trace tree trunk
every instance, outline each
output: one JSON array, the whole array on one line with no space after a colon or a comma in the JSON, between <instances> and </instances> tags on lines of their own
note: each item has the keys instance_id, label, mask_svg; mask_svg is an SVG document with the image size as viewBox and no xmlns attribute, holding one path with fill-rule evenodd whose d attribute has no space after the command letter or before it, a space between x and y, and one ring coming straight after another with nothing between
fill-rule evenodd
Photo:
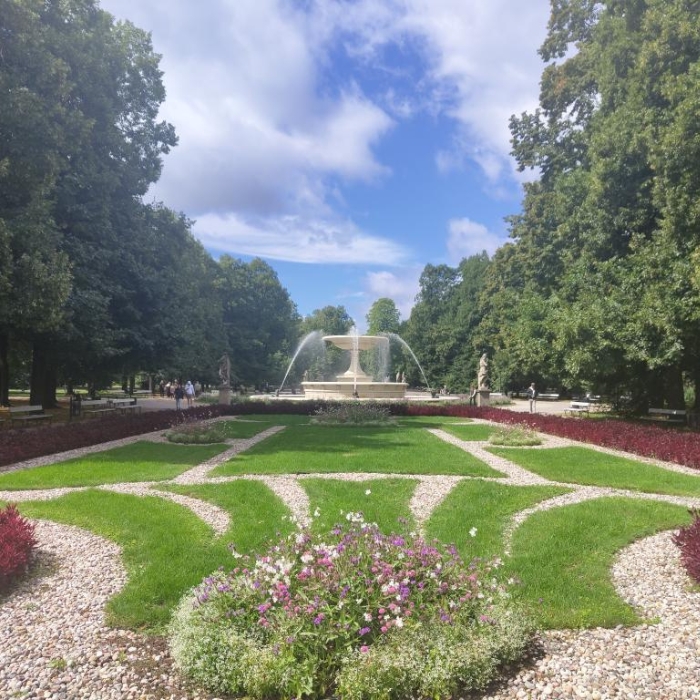
<instances>
[{"instance_id":1,"label":"tree trunk","mask_svg":"<svg viewBox=\"0 0 700 700\"><path fill-rule=\"evenodd\" d=\"M9 406L9 384L10 376L8 359L9 339L7 333L0 332L0 406Z\"/></svg>"},{"instance_id":2,"label":"tree trunk","mask_svg":"<svg viewBox=\"0 0 700 700\"><path fill-rule=\"evenodd\" d=\"M48 345L42 338L34 341L33 345L31 378L30 383L30 405L40 405L45 409L56 407L56 389L57 385L56 370L51 363Z\"/></svg>"},{"instance_id":3,"label":"tree trunk","mask_svg":"<svg viewBox=\"0 0 700 700\"><path fill-rule=\"evenodd\" d=\"M683 378L680 367L676 366L667 369L664 375L664 381L663 394L666 405L669 409L677 409L682 410L686 409L685 402Z\"/></svg>"}]
</instances>

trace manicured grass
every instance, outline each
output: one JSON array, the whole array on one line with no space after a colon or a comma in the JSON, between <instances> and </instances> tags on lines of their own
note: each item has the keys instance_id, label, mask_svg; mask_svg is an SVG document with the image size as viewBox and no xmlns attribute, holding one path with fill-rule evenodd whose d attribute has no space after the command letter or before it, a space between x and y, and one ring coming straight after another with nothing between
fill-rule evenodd
<instances>
[{"instance_id":1,"label":"manicured grass","mask_svg":"<svg viewBox=\"0 0 700 700\"><path fill-rule=\"evenodd\" d=\"M637 539L688 523L690 518L686 508L665 503L621 498L603 498L532 514L514 534L511 557L505 563L507 571L520 578L524 584L515 593L526 605L538 624L546 628L569 628L639 624L640 619L631 606L620 599L613 586L610 571L617 552Z\"/></svg>"},{"instance_id":2,"label":"manicured grass","mask_svg":"<svg viewBox=\"0 0 700 700\"><path fill-rule=\"evenodd\" d=\"M239 552L248 553L251 545L260 546L279 531L286 531L291 527L281 517L288 512L279 499L262 484L254 482L238 482L217 486L219 506L232 508L232 527L221 537L215 539L212 529L187 508L159 497L140 497L93 490L70 494L55 500L21 504L22 515L80 526L117 543L122 547L123 562L129 574L128 584L108 603L109 624L119 627L159 632L163 630L169 619L171 610L183 594L219 566L232 567L234 561L226 545L234 541ZM248 507L250 503L256 503L255 510Z\"/></svg>"},{"instance_id":3,"label":"manicured grass","mask_svg":"<svg viewBox=\"0 0 700 700\"><path fill-rule=\"evenodd\" d=\"M173 478L228 448L225 444L192 446L145 442L138 442L130 445L55 464L18 471L0 475L0 490L33 489L45 489L63 487L93 486L104 484L145 481L159 481Z\"/></svg>"},{"instance_id":4,"label":"manicured grass","mask_svg":"<svg viewBox=\"0 0 700 700\"><path fill-rule=\"evenodd\" d=\"M306 473L361 472L411 474L454 474L495 477L504 476L479 460L456 447L443 442L423 429L410 427L291 426L217 468L212 474L216 476L250 473Z\"/></svg>"},{"instance_id":5,"label":"manicured grass","mask_svg":"<svg viewBox=\"0 0 700 700\"><path fill-rule=\"evenodd\" d=\"M688 475L582 447L567 447L536 450L509 448L490 448L491 452L510 460L530 471L552 480L585 485L594 485L633 490L649 493L696 496L700 495L700 473L696 476Z\"/></svg>"},{"instance_id":6,"label":"manicured grass","mask_svg":"<svg viewBox=\"0 0 700 700\"><path fill-rule=\"evenodd\" d=\"M493 426L481 424L462 425L458 424L445 424L441 426L445 431L464 441L487 441L490 437L494 430Z\"/></svg>"},{"instance_id":7,"label":"manicured grass","mask_svg":"<svg viewBox=\"0 0 700 700\"><path fill-rule=\"evenodd\" d=\"M503 532L514 514L544 500L570 491L564 487L546 486L519 486L474 480L468 480L458 484L435 510L426 525L426 533L429 538L435 538L444 543L454 544L462 558L467 562L475 557L492 558L503 555ZM469 531L476 527L476 535L472 537Z\"/></svg>"},{"instance_id":8,"label":"manicured grass","mask_svg":"<svg viewBox=\"0 0 700 700\"><path fill-rule=\"evenodd\" d=\"M265 427L261 428L263 430L272 425L309 425L311 417L307 415L287 414L245 414L236 419L242 422L255 422L265 424Z\"/></svg>"},{"instance_id":9,"label":"manicured grass","mask_svg":"<svg viewBox=\"0 0 700 700\"><path fill-rule=\"evenodd\" d=\"M289 511L280 499L266 486L258 481L244 480L238 480L226 483L187 485L162 485L160 489L170 491L209 502L225 510L231 517L231 527L221 538L224 543L235 545L236 550L241 553L261 552L266 549L271 537L289 532L294 528L288 519ZM229 557L227 564L233 564L233 560Z\"/></svg>"},{"instance_id":10,"label":"manicured grass","mask_svg":"<svg viewBox=\"0 0 700 700\"><path fill-rule=\"evenodd\" d=\"M384 533L401 532L413 529L413 519L409 507L409 502L417 484L416 480L406 479L385 479L357 482L310 478L301 480L301 484L308 493L312 514L318 508L319 516L314 519L313 528L320 531L330 530L337 523L344 522L348 513L362 513L366 522L375 522Z\"/></svg>"}]
</instances>

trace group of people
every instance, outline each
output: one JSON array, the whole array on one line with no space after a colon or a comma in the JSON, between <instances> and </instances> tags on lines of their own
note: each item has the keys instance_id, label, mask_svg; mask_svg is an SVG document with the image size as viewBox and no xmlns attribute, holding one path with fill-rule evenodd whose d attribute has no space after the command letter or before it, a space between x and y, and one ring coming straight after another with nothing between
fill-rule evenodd
<instances>
[{"instance_id":1,"label":"group of people","mask_svg":"<svg viewBox=\"0 0 700 700\"><path fill-rule=\"evenodd\" d=\"M186 401L187 408L193 407L195 398L201 389L201 386L197 389L198 382L193 383L189 380L183 385L176 380L165 383L161 379L160 386L160 391L161 397L174 398L176 410L181 410L183 400Z\"/></svg>"}]
</instances>

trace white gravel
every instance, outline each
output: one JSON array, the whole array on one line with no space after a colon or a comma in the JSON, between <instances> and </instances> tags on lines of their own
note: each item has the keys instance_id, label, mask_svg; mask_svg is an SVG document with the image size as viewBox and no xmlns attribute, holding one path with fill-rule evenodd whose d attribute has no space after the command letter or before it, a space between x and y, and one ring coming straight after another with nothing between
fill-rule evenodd
<instances>
[{"instance_id":1,"label":"white gravel","mask_svg":"<svg viewBox=\"0 0 700 700\"><path fill-rule=\"evenodd\" d=\"M53 523L38 522L39 562L48 572L23 582L0 605L0 698L119 700L141 699L201 700L214 696L187 688L174 670L162 639L106 628L103 617L105 603L124 586L126 578L116 545L79 529ZM661 622L627 628L553 631L541 635L543 654L496 691L482 696L483 700L614 698L677 700L700 697L700 594L692 592L669 533L662 533L636 543L619 554L611 576L620 595L647 618ZM381 478L409 478L418 482L409 507L420 526L463 477L384 474L323 474L208 478L209 471L282 428L276 426L248 440L231 440L229 449L175 478L172 484L219 483L246 477L262 481L285 502L300 522L309 521L309 500L300 482L304 477L363 481ZM106 485L100 488L138 495L170 498L193 511L220 535L230 526L228 513L200 500L156 490L163 482L146 483ZM569 486L571 491L515 515L507 537L533 512L594 498L618 495L639 498L653 498L700 508L700 499L668 497L595 487ZM505 476L491 480L520 485L553 483L485 450L485 443L462 441L443 431L430 430L435 435L478 457ZM58 489L42 491L0 492L0 499L13 501L54 498L77 489ZM90 448L56 456L53 460L63 460L98 450ZM697 476L697 472L653 460L643 461ZM574 442L548 437L542 449ZM102 446L102 450L145 438L140 436ZM21 468L50 463L46 458L15 466ZM157 441L163 431L148 437Z\"/></svg>"}]
</instances>

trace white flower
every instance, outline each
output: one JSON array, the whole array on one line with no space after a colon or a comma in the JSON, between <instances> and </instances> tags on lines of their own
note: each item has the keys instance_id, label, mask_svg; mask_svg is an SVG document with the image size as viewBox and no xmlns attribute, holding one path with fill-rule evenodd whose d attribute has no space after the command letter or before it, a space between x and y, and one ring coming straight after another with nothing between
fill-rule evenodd
<instances>
[{"instance_id":1,"label":"white flower","mask_svg":"<svg viewBox=\"0 0 700 700\"><path fill-rule=\"evenodd\" d=\"M365 613L364 616L364 620L367 622L371 622L372 620L372 614L370 613Z\"/></svg>"},{"instance_id":2,"label":"white flower","mask_svg":"<svg viewBox=\"0 0 700 700\"><path fill-rule=\"evenodd\" d=\"M370 495L371 493L371 489L366 489L365 494L366 495Z\"/></svg>"},{"instance_id":3,"label":"white flower","mask_svg":"<svg viewBox=\"0 0 700 700\"><path fill-rule=\"evenodd\" d=\"M315 517L313 518L318 518L320 515L320 509L318 508L316 508L313 515Z\"/></svg>"},{"instance_id":4,"label":"white flower","mask_svg":"<svg viewBox=\"0 0 700 700\"><path fill-rule=\"evenodd\" d=\"M472 527L469 531L469 535L472 537L475 537L477 533L477 529L476 527Z\"/></svg>"},{"instance_id":5,"label":"white flower","mask_svg":"<svg viewBox=\"0 0 700 700\"><path fill-rule=\"evenodd\" d=\"M403 627L404 623L402 618L401 617L397 617L395 620L395 625L400 628Z\"/></svg>"}]
</instances>

